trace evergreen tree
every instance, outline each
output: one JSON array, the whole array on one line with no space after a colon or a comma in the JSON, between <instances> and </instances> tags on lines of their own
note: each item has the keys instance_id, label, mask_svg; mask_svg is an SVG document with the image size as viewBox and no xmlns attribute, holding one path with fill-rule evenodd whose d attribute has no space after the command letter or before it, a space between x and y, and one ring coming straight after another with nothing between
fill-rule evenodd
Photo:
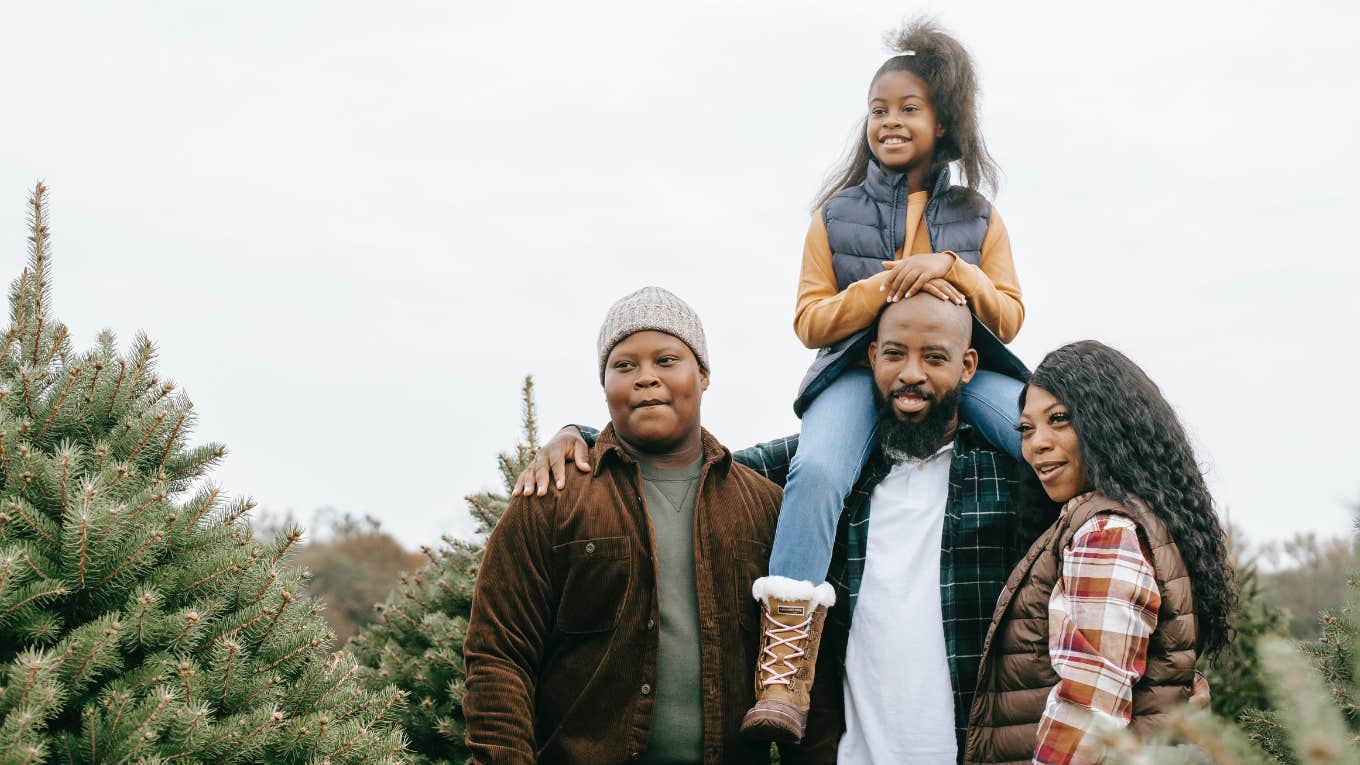
<instances>
[{"instance_id":1,"label":"evergreen tree","mask_svg":"<svg viewBox=\"0 0 1360 765\"><path fill-rule=\"evenodd\" d=\"M1260 652L1262 640L1268 636L1285 634L1287 617L1271 600L1263 588L1254 556L1250 555L1246 544L1238 542L1240 531L1230 527L1229 536L1239 595L1239 605L1235 620L1235 634L1230 648L1212 662L1202 662L1204 671L1212 690L1211 710L1228 720L1238 720L1246 710L1263 708L1269 705Z\"/></svg>"},{"instance_id":2,"label":"evergreen tree","mask_svg":"<svg viewBox=\"0 0 1360 765\"><path fill-rule=\"evenodd\" d=\"M465 729L461 709L466 671L462 653L473 590L483 550L482 541L470 543L445 537L440 550L422 549L430 561L414 573L404 575L383 604L376 605L378 620L361 630L349 646L364 667L363 679L371 690L394 684L410 696L404 723L421 764L465 763L470 755L464 743ZM486 492L466 497L470 513L477 522L479 536L488 535L505 511L517 476L532 460L538 445L532 378L526 377L522 390L522 440L512 451L498 455L498 466L505 489L503 493Z\"/></svg>"},{"instance_id":3,"label":"evergreen tree","mask_svg":"<svg viewBox=\"0 0 1360 765\"><path fill-rule=\"evenodd\" d=\"M220 444L188 445L194 415L190 399L157 374L155 347L139 333L128 354L119 353L112 333L101 332L92 350L76 352L66 327L53 319L46 189L39 183L30 200L29 265L10 290L10 324L0 344L0 764L56 763L93 765L182 763L393 763L407 761L402 733L391 724L404 700L397 689L364 690L357 682L358 665L347 654L326 655L332 639L315 603L300 590L300 572L284 563L302 533L294 526L270 540L259 539L244 518L253 505L247 500L228 501L220 488L200 481L226 451Z\"/></svg>"},{"instance_id":4,"label":"evergreen tree","mask_svg":"<svg viewBox=\"0 0 1360 765\"><path fill-rule=\"evenodd\" d=\"M1270 704L1269 710L1247 710L1240 719L1241 729L1216 715L1184 709L1175 714L1161 741L1139 741L1124 732L1109 734L1106 742L1113 752L1111 763L1133 765L1207 761L1221 765L1284 763L1291 765L1360 765L1360 648L1360 569L1351 576L1348 603L1323 615L1321 639L1297 645L1277 635L1266 635L1259 643L1260 672ZM1165 748L1168 740L1195 744L1197 750ZM1360 534L1355 538L1360 553Z\"/></svg>"}]
</instances>

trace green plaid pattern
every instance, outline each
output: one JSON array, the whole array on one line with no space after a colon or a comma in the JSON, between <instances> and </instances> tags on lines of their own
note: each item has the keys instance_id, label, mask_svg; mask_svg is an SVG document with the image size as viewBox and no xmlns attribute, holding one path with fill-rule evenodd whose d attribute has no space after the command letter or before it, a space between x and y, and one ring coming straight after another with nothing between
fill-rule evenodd
<instances>
[{"instance_id":1,"label":"green plaid pattern","mask_svg":"<svg viewBox=\"0 0 1360 765\"><path fill-rule=\"evenodd\" d=\"M1024 551L1020 548L1015 459L995 449L966 424L959 425L951 460L948 495L941 547L941 602L948 660L955 699L955 725L961 754L978 674L982 648L998 598L1010 572ZM875 450L847 500L839 525L828 579L837 590L837 603L828 616L837 628L827 639L842 658L865 566L872 492L891 470L891 463ZM787 475L789 461L796 450L797 438L784 438L735 453L733 458L780 484Z\"/></svg>"}]
</instances>

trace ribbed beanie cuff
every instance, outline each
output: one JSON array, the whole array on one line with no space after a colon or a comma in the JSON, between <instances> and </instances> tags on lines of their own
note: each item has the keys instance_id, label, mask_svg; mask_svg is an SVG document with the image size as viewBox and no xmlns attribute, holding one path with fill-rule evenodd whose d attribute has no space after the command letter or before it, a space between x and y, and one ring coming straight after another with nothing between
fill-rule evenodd
<instances>
[{"instance_id":1,"label":"ribbed beanie cuff","mask_svg":"<svg viewBox=\"0 0 1360 765\"><path fill-rule=\"evenodd\" d=\"M625 338L637 332L651 330L669 334L685 342L694 353L702 370L709 371L705 334L698 316L691 307L672 293L659 287L649 286L638 290L620 299L611 306L607 313L599 333L598 343L600 380L603 385L606 362L611 350Z\"/></svg>"}]
</instances>

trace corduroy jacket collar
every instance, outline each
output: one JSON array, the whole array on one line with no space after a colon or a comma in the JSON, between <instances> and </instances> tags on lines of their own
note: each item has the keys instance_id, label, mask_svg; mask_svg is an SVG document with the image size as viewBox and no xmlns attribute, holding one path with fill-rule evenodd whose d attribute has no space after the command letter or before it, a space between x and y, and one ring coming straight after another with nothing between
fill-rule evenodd
<instances>
[{"instance_id":1,"label":"corduroy jacket collar","mask_svg":"<svg viewBox=\"0 0 1360 765\"><path fill-rule=\"evenodd\" d=\"M622 445L611 422L600 434L592 451L593 474L597 476L603 471L605 459L617 459L623 464L633 464L637 462ZM726 472L730 467L732 453L705 429L701 429L703 460L704 466L711 469L716 468Z\"/></svg>"}]
</instances>

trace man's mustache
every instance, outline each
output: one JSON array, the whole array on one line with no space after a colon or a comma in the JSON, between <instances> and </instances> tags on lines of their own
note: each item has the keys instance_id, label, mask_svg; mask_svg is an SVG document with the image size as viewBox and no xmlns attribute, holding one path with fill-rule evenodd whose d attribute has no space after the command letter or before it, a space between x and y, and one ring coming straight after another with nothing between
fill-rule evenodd
<instances>
[{"instance_id":1,"label":"man's mustache","mask_svg":"<svg viewBox=\"0 0 1360 765\"><path fill-rule=\"evenodd\" d=\"M929 403L934 403L934 395L927 393L920 385L904 385L895 388L890 391L887 397L888 401L894 399L900 396L911 395L922 399Z\"/></svg>"}]
</instances>

